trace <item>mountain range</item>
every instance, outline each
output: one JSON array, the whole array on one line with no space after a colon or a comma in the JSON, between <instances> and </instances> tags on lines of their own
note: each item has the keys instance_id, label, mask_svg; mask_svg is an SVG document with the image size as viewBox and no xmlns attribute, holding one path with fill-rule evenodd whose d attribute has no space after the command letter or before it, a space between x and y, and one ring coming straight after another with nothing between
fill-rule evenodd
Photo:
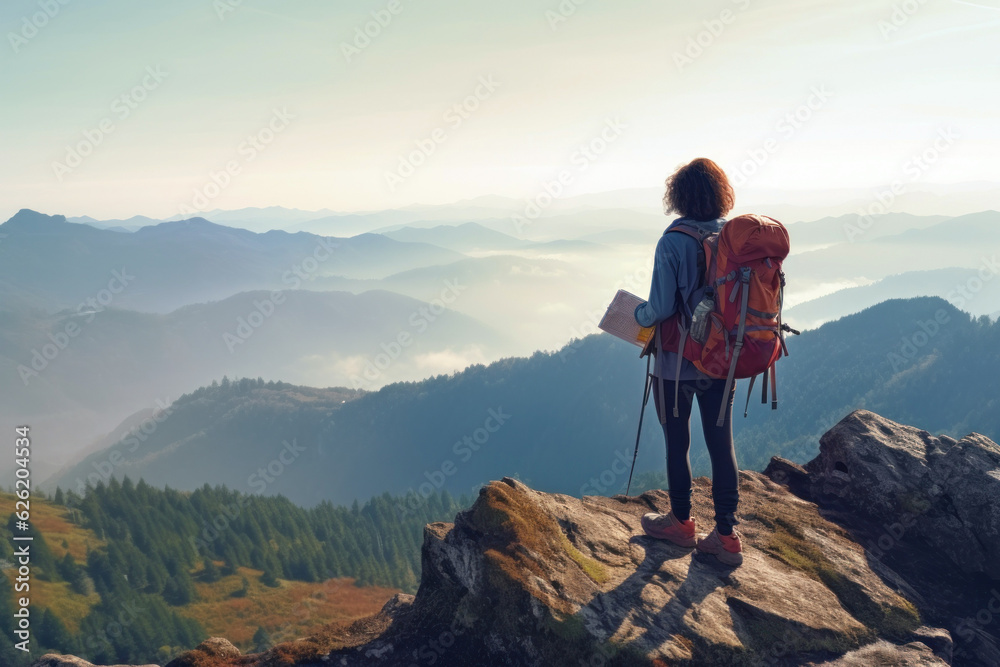
<instances>
[{"instance_id":1,"label":"mountain range","mask_svg":"<svg viewBox=\"0 0 1000 667\"><path fill-rule=\"evenodd\" d=\"M345 394L344 390L246 384L206 387L176 400L162 424L139 445L127 439L91 456L48 481L46 487L79 488L91 476L106 471L184 490L206 483L245 488L250 477L280 454L286 440L304 449L297 465L267 488L308 506L325 500L347 503L382 493L428 492L442 487L455 494L467 493L500 474L514 475L542 490L575 495L618 492L626 483L641 400L644 367L634 348L603 333L578 340L556 352L508 359L417 382L391 384L375 392ZM755 392L747 419L739 413L746 397L746 382L740 383L734 420L738 458L743 469L762 469L774 454L800 462L814 457L817 437L852 410L864 408L941 433L960 434L972 430L1000 438L1000 421L993 381L1000 369L1000 323L971 318L939 298L889 301L788 340L790 356L778 363L779 410L760 406ZM649 405L637 471L662 474L664 439ZM711 473L699 428L695 425L691 460L697 475ZM189 463L194 457L205 464L193 475Z\"/></svg>"},{"instance_id":2,"label":"mountain range","mask_svg":"<svg viewBox=\"0 0 1000 667\"><path fill-rule=\"evenodd\" d=\"M441 354L477 361L492 358L508 345L505 337L467 316L448 310L431 310L428 304L391 292L373 291L360 294L290 290L281 292L245 292L214 303L191 305L163 315L112 308L88 316L66 311L51 315L33 310L8 311L0 314L0 375L10 389L0 411L5 419L34 424L38 435L50 442L41 461L71 457L87 442L79 440L81 433L105 433L126 415L170 401L194 387L229 375L273 378L296 377L320 385L339 385L372 390L391 380L423 378L442 369ZM451 368L450 357L442 368Z\"/></svg>"},{"instance_id":3,"label":"mountain range","mask_svg":"<svg viewBox=\"0 0 1000 667\"><path fill-rule=\"evenodd\" d=\"M265 289L295 289L315 277L334 275L363 279L384 277L407 269L459 260L462 254L427 244L399 242L383 236L367 234L351 238L320 237L312 234L275 231L260 234L215 224L199 218L148 226L133 233L110 231L67 222L63 216L48 216L24 210L0 226L4 238L0 248L0 294L25 304L48 309L76 308L89 299L102 299L101 304L150 312L168 312L193 303L221 300L240 292Z\"/></svg>"},{"instance_id":4,"label":"mountain range","mask_svg":"<svg viewBox=\"0 0 1000 667\"><path fill-rule=\"evenodd\" d=\"M0 411L17 423L30 418L52 447L34 463L43 478L92 449L123 419L227 376L259 378L320 387L337 385L372 391L396 381L415 381L510 357L527 357L537 350L561 351L568 342L595 332L610 294L619 287L643 296L649 287L652 250L666 219L638 209L554 208L525 227L531 234L519 236L510 217L461 222L462 217L510 207L510 201L490 198L452 207L418 207L389 214L365 213L364 232L349 238L280 231L257 233L200 219L147 225L133 232L102 230L25 210L0 227L0 321L0 376L11 397ZM861 223L853 215L789 224L794 252L784 265L788 279L786 320L799 329L810 329L891 298L938 295L974 315L995 315L1000 309L1000 282L990 249L1000 228L1000 213L988 211L956 218L889 214L865 220L863 234L848 239L845 229ZM268 209L218 214L231 222L239 216L309 222L306 212Z\"/></svg>"},{"instance_id":5,"label":"mountain range","mask_svg":"<svg viewBox=\"0 0 1000 667\"><path fill-rule=\"evenodd\" d=\"M575 498L538 491L509 476L485 485L472 505L448 522L435 522L424 527L419 586L415 595L397 594L367 618L334 619L310 635L242 652L225 637L215 636L175 656L165 667L304 667L332 663L348 667L436 665L447 667L583 665L636 666L801 665L911 667L992 667L1000 662L1000 633L993 622L1000 547L1000 446L977 432L958 439L898 423L866 410L850 412L820 438L818 455L803 466L775 456L764 471L740 473L741 565L724 565L711 553L644 535L640 519L649 512L667 513L671 501L662 489L631 496ZM713 523L711 484L704 478L694 480L692 518L699 536ZM93 667L75 657L48 654L31 667ZM356 520L357 512L338 514L325 507L310 520L325 530L331 521ZM115 640L118 658L133 662L129 650L133 629ZM90 493L88 497L136 495L124 484ZM271 520L265 525L284 542L289 524ZM153 517L130 518L129 526L153 525ZM201 578L217 568L206 563ZM232 550L225 566L239 559ZM313 544L308 556L323 554Z\"/></svg>"},{"instance_id":6,"label":"mountain range","mask_svg":"<svg viewBox=\"0 0 1000 667\"><path fill-rule=\"evenodd\" d=\"M391 226L432 226L436 224L509 220L511 216L524 212L530 200L502 196L486 195L448 204L423 205L419 204L383 211L338 212L327 209L312 211L277 206L231 210L210 209L200 215L220 224L262 232L274 229L315 231L338 236L349 236ZM796 190L757 188L741 188L737 207L740 212L752 211L765 213L788 224L825 218L879 213L887 210L880 199L890 187L886 186L867 189L855 188ZM1000 207L1000 186L991 182L974 182L950 185L911 183L889 203L888 212L924 216L957 216ZM599 210L624 209L651 215L662 214L663 187L638 187L557 198L541 211L541 217ZM89 216L77 216L69 220L101 227L119 227L133 230L153 222L178 220L178 216L157 220L144 216L135 216L127 220L111 219L99 220Z\"/></svg>"}]
</instances>

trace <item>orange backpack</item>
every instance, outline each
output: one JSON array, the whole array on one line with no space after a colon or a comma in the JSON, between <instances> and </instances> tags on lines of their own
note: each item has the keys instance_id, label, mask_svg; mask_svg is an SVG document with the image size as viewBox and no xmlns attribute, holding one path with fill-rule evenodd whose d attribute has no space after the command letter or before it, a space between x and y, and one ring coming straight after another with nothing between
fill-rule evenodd
<instances>
[{"instance_id":1,"label":"orange backpack","mask_svg":"<svg viewBox=\"0 0 1000 667\"><path fill-rule=\"evenodd\" d=\"M703 284L693 295L696 304L690 313L688 304L683 304L674 315L659 324L656 336L660 349L676 352L693 363L700 371L713 378L727 380L724 396L728 394L737 378L752 378L746 402L758 374L763 376L762 402L767 403L768 378L771 385L772 410L777 408L775 361L788 354L783 333L799 333L781 322L781 314L785 281L781 264L790 252L788 231L780 222L762 215L743 215L726 222L719 233L707 233L681 222L673 225L664 233L684 233L700 241L699 269L704 266ZM678 359L674 411L677 418L681 363ZM728 401L724 402L716 425L723 426Z\"/></svg>"}]
</instances>

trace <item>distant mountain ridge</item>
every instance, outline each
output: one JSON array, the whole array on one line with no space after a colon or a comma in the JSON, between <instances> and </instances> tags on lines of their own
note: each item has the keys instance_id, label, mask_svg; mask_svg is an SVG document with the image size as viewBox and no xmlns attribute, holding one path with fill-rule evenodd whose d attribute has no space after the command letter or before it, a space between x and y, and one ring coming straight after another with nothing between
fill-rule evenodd
<instances>
[{"instance_id":1,"label":"distant mountain ridge","mask_svg":"<svg viewBox=\"0 0 1000 667\"><path fill-rule=\"evenodd\" d=\"M956 268L983 269L988 277L1000 277L1000 272L991 249L1000 246L1000 211L988 210L935 223L920 229L911 229L882 236L878 226L882 218L873 218L868 231L860 227L858 234L837 244L791 255L784 264L785 271L796 290L810 291L824 285L864 279L869 282L906 272ZM796 233L793 225L790 232L794 248ZM934 220L925 218L922 225Z\"/></svg>"},{"instance_id":2,"label":"distant mountain ridge","mask_svg":"<svg viewBox=\"0 0 1000 667\"><path fill-rule=\"evenodd\" d=\"M947 300L955 306L976 316L985 315L995 317L1000 308L1000 273L992 280L983 281L980 270L975 268L948 268L925 271L914 271L886 277L869 285L844 289L825 296L799 304L786 310L783 315L786 321L797 328L814 328L820 324L840 318L890 299L936 296ZM971 289L978 286L977 291Z\"/></svg>"},{"instance_id":3,"label":"distant mountain ridge","mask_svg":"<svg viewBox=\"0 0 1000 667\"><path fill-rule=\"evenodd\" d=\"M440 225L429 228L406 227L393 231L387 231L384 235L400 241L429 243L461 252L467 252L473 250L506 250L520 248L531 243L485 227L481 223L470 222L454 226Z\"/></svg>"},{"instance_id":4,"label":"distant mountain ridge","mask_svg":"<svg viewBox=\"0 0 1000 667\"><path fill-rule=\"evenodd\" d=\"M316 276L333 275L358 278L377 278L411 268L457 261L465 255L423 243L405 243L379 235L368 234L349 238L333 238L304 233L273 231L261 234L215 224L201 218L162 223L127 234L67 222L64 216L48 216L24 209L0 227L0 233L7 234L0 246L0 288L35 306L52 309L71 308L105 289L114 271L125 269L135 275L135 282L113 294L114 305L150 312L167 312L192 303L221 300L240 292L264 289L296 289ZM44 265L50 270L38 273L31 268Z\"/></svg>"},{"instance_id":5,"label":"distant mountain ridge","mask_svg":"<svg viewBox=\"0 0 1000 667\"><path fill-rule=\"evenodd\" d=\"M523 211L527 202L523 199L493 195L484 195L446 204L417 204L389 210L335 211L324 209L314 211L276 206L225 210L217 209L201 212L201 216L221 224L241 227L260 232L276 229L316 231L320 233L348 236L390 225L402 226L423 221L434 221L434 224L507 219L513 214ZM878 200L876 195L889 189L887 184L873 188L845 188L821 190L787 190L756 188L739 188L738 212L758 212L777 218L786 224L840 217L856 217L861 212L868 212ZM951 185L912 183L903 194L896 197L890 208L890 214L957 216L1000 207L1000 184L986 181ZM601 209L626 209L647 214L659 214L662 210L663 187L657 186L621 189L558 198L544 214L559 214ZM98 220L89 216L78 216L70 221L103 226L128 226L124 220ZM306 228L313 223L320 229ZM174 216L162 220L178 219Z\"/></svg>"},{"instance_id":6,"label":"distant mountain ridge","mask_svg":"<svg viewBox=\"0 0 1000 667\"><path fill-rule=\"evenodd\" d=\"M325 390L284 388L279 392L255 390L251 396L208 387L175 402L169 424L147 439L138 455L125 457L115 472L156 483L191 489L204 482L240 485L261 463L271 459L282 438L293 436L308 447L303 466L273 487L298 503L346 502L380 493L446 488L453 493L467 493L504 470L543 490L571 494L617 492L625 483L620 459L631 460L644 371L634 348L603 334L577 341L559 351L471 367L459 373L412 383L394 384L342 404L319 400ZM778 363L779 411L752 406L747 420L737 413L734 421L740 465L749 469L762 469L774 454L802 462L814 456L817 436L853 409L866 408L939 432L961 434L972 430L1000 438L1000 413L994 387L1000 368L1000 324L974 320L938 298L886 302L788 341L791 356ZM645 429L637 470L663 474L663 440L654 418ZM110 456L107 449L47 483L74 486ZM699 428L693 427L692 462L698 475L710 472ZM204 478L192 475L187 463L195 453L219 462L205 469ZM736 403L744 405L746 383L741 381ZM308 401L296 398L296 391L319 393Z\"/></svg>"},{"instance_id":7,"label":"distant mountain ridge","mask_svg":"<svg viewBox=\"0 0 1000 667\"><path fill-rule=\"evenodd\" d=\"M131 412L154 407L157 401L172 401L186 391L227 375L274 378L293 377L309 383L373 389L389 380L420 378L449 362L448 355L470 354L473 361L497 354L508 344L505 336L467 316L448 310L431 312L427 303L387 291L371 291L360 294L290 290L280 292L245 292L217 302L191 305L163 315L109 308L83 315L68 310L52 315L32 310L0 312L0 375L5 397L0 414L13 423L28 420L35 425L38 435L52 443L45 449L50 458L63 461L98 433L105 432ZM0 471L11 463L0 460ZM395 354L388 359L384 346Z\"/></svg>"}]
</instances>

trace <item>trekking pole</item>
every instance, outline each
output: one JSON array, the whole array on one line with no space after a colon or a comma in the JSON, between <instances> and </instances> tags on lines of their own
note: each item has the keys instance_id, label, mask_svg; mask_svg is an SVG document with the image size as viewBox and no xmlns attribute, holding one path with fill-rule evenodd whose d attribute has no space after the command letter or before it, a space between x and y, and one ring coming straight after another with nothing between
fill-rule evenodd
<instances>
[{"instance_id":1,"label":"trekking pole","mask_svg":"<svg viewBox=\"0 0 1000 667\"><path fill-rule=\"evenodd\" d=\"M633 460L625 495L628 496L638 452L642 425L645 407L646 407L652 386L652 376L649 371L652 354L647 354L647 366L645 383L642 406L641 408Z\"/></svg>"}]
</instances>

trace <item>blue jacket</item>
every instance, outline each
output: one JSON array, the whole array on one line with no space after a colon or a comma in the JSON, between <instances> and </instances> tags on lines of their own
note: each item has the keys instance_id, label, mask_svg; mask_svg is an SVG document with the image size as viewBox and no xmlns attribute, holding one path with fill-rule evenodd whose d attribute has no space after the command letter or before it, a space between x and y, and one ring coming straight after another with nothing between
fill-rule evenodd
<instances>
[{"instance_id":1,"label":"blue jacket","mask_svg":"<svg viewBox=\"0 0 1000 667\"><path fill-rule=\"evenodd\" d=\"M669 318L681 306L689 316L696 303L691 303L692 293L700 286L701 278L698 269L698 241L687 234L665 232L657 242L649 299L637 307L634 315L637 322L644 327L652 326ZM670 380L675 377L678 354L667 350L657 352L654 375ZM718 232L726 220L722 218L709 221L696 221L679 217L671 226L682 220L686 223L707 231ZM681 357L681 380L704 379L708 377L702 373L689 361Z\"/></svg>"}]
</instances>

